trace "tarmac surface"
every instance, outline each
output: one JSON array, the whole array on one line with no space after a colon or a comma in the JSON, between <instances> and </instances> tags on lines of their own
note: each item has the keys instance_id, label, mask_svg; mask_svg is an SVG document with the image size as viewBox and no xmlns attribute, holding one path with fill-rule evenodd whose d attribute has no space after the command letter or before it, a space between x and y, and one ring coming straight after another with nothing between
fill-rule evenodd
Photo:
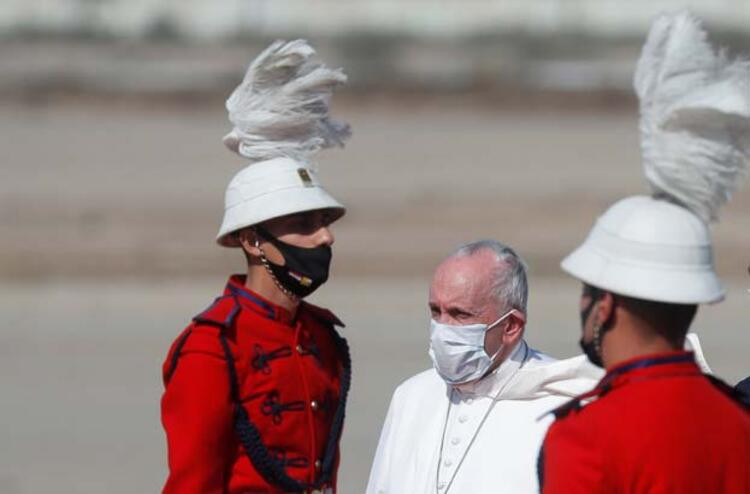
<instances>
[{"instance_id":1,"label":"tarmac surface","mask_svg":"<svg viewBox=\"0 0 750 494\"><path fill-rule=\"evenodd\" d=\"M159 418L161 364L169 344L188 321L220 292L227 274L243 269L240 254L212 244L220 220L224 186L243 163L221 147L220 138L229 128L222 112L168 107L73 105L27 107L7 104L0 110L0 144L5 153L0 176L0 306L5 322L0 334L0 424L0 492L7 494L58 492L81 494L158 492L165 477L165 445ZM584 237L596 215L621 196L647 192L639 165L636 115L631 112L526 113L457 103L424 106L350 101L337 111L353 125L355 135L346 149L324 152L320 167L324 182L350 209L337 227L332 279L311 300L334 310L348 325L343 331L353 349L354 377L342 447L340 493L363 492L379 432L394 386L429 365L427 291L431 269L459 243L490 236L515 246L531 267L528 342L558 358L577 354L579 284L561 274L556 264ZM750 279L746 273L750 240L750 193L745 186L714 226L717 264L729 292L726 302L702 308L694 325L713 371L732 383L750 374L748 316Z\"/></svg>"}]
</instances>

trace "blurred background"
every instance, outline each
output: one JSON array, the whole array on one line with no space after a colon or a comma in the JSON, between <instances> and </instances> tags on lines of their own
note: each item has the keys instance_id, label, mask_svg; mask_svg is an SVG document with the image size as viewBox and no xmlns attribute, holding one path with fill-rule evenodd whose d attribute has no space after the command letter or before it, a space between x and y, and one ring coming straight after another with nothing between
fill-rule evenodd
<instances>
[{"instance_id":1,"label":"blurred background","mask_svg":"<svg viewBox=\"0 0 750 494\"><path fill-rule=\"evenodd\" d=\"M711 40L726 46L730 53L750 55L750 0L346 0L4 0L0 6L0 221L0 308L5 322L0 333L0 494L159 492L166 474L164 437L159 420L162 359L176 334L221 291L227 275L244 269L242 254L213 243L223 211L223 188L244 163L224 148L220 139L230 128L222 105L250 62L272 39L304 37L314 43L324 61L349 73L351 83L335 96L334 114L352 124L354 135L345 149L321 153L320 170L326 186L350 208L338 224L332 280L312 296L314 302L332 308L344 321L353 352L354 380L343 443L340 493L362 493L391 392L398 383L428 366L426 298L432 268L460 243L491 236L515 247L529 263L531 290L527 338L531 344L561 358L577 354L579 284L559 272L558 261L584 238L595 217L619 197L647 191L640 166L636 103L631 88L632 73L646 31L657 12L689 7L706 21ZM695 326L714 371L732 383L750 373L748 328L750 240L750 192L747 185L737 193L713 229L718 269L729 291L725 303L700 309Z\"/></svg>"}]
</instances>

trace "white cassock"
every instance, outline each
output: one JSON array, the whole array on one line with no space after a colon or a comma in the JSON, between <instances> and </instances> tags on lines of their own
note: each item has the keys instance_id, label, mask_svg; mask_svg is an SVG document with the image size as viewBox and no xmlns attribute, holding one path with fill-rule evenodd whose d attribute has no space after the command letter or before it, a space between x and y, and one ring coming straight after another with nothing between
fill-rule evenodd
<instances>
[{"instance_id":1,"label":"white cassock","mask_svg":"<svg viewBox=\"0 0 750 494\"><path fill-rule=\"evenodd\" d=\"M395 390L380 437L367 488L366 494L512 494L539 493L536 466L538 453L547 429L554 417L548 412L575 396L591 389L604 373L589 363L585 356L558 361L532 349L523 340L506 360L493 372L479 381L454 388L446 384L432 368L407 380Z\"/></svg>"}]
</instances>

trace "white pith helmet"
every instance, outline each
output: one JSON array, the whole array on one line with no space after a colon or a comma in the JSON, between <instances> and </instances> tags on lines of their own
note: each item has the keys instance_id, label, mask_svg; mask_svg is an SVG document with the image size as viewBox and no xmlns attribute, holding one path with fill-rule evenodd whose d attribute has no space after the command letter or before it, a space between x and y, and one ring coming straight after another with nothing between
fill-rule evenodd
<instances>
[{"instance_id":1,"label":"white pith helmet","mask_svg":"<svg viewBox=\"0 0 750 494\"><path fill-rule=\"evenodd\" d=\"M714 270L710 235L707 225L693 213L678 205L646 196L632 196L617 202L599 217L583 244L561 262L563 270L587 284L619 294L646 300L685 304L693 304L717 302L724 298L724 291Z\"/></svg>"},{"instance_id":2,"label":"white pith helmet","mask_svg":"<svg viewBox=\"0 0 750 494\"><path fill-rule=\"evenodd\" d=\"M584 243L562 261L562 269L585 283L618 294L651 301L685 304L713 303L722 300L725 293L714 270L712 248L708 222L717 220L719 208L727 202L745 174L750 151L750 63L743 61L729 61L723 53L716 53L708 43L699 21L686 11L677 14L660 16L653 24L636 69L634 84L640 103L640 128L644 170L653 196L632 196L615 203L595 223Z\"/></svg>"},{"instance_id":3,"label":"white pith helmet","mask_svg":"<svg viewBox=\"0 0 750 494\"><path fill-rule=\"evenodd\" d=\"M225 196L225 213L217 238L219 244L228 247L239 247L239 242L232 233L244 228L286 215L323 209L331 211L333 222L345 214L345 208L322 187L310 157L321 149L342 144L350 135L349 125L329 118L330 99L334 88L346 81L346 75L340 70L331 69L320 63L311 60L316 51L303 39L289 42L279 41L272 44L251 63L242 82L225 103L234 129L222 139L229 149L250 160L251 164L236 174L229 183Z\"/></svg>"},{"instance_id":4,"label":"white pith helmet","mask_svg":"<svg viewBox=\"0 0 750 494\"><path fill-rule=\"evenodd\" d=\"M237 239L231 233L267 220L295 213L324 209L332 210L334 221L344 215L346 209L322 187L314 171L309 167L290 158L281 157L254 164L245 168L236 174L230 182L226 191L224 218L217 239L220 245L231 247L239 246Z\"/></svg>"}]
</instances>

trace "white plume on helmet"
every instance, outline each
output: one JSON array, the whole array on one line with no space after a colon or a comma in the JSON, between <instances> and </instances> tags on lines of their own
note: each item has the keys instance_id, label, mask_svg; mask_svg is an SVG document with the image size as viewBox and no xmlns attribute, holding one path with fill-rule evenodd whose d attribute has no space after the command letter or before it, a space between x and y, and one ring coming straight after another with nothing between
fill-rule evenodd
<instances>
[{"instance_id":1,"label":"white plume on helmet","mask_svg":"<svg viewBox=\"0 0 750 494\"><path fill-rule=\"evenodd\" d=\"M725 295L714 269L712 248L708 222L718 219L718 209L727 202L747 171L747 163L750 158L750 64L745 61L730 61L723 52L716 53L706 40L706 34L697 19L687 12L661 16L654 22L638 63L634 83L640 102L640 128L644 171L652 192L652 196L632 196L616 202L597 221L583 244L562 261L562 268L575 277L591 285L624 295L661 302L689 304L718 302Z\"/></svg>"},{"instance_id":2,"label":"white plume on helmet","mask_svg":"<svg viewBox=\"0 0 750 494\"><path fill-rule=\"evenodd\" d=\"M280 216L319 209L331 209L336 218L344 214L345 208L323 189L316 175L316 168L311 160L312 156L321 149L337 145L342 146L351 133L349 125L329 118L330 102L333 90L346 82L347 76L339 69L332 69L314 60L315 51L305 40L275 41L251 63L241 83L228 98L226 105L233 128L222 140L229 149L250 160L251 164L234 176L226 191L225 214L217 240L223 246L238 246L237 241L231 233L243 228Z\"/></svg>"},{"instance_id":3,"label":"white plume on helmet","mask_svg":"<svg viewBox=\"0 0 750 494\"><path fill-rule=\"evenodd\" d=\"M729 200L732 192L746 173L750 150L750 63L746 61L732 61L722 52L716 53L708 42L698 19L686 12L676 15L659 17L653 24L636 69L634 83L640 102L640 126L644 169L654 196L675 201L692 211L707 222L718 219L718 209Z\"/></svg>"}]
</instances>

